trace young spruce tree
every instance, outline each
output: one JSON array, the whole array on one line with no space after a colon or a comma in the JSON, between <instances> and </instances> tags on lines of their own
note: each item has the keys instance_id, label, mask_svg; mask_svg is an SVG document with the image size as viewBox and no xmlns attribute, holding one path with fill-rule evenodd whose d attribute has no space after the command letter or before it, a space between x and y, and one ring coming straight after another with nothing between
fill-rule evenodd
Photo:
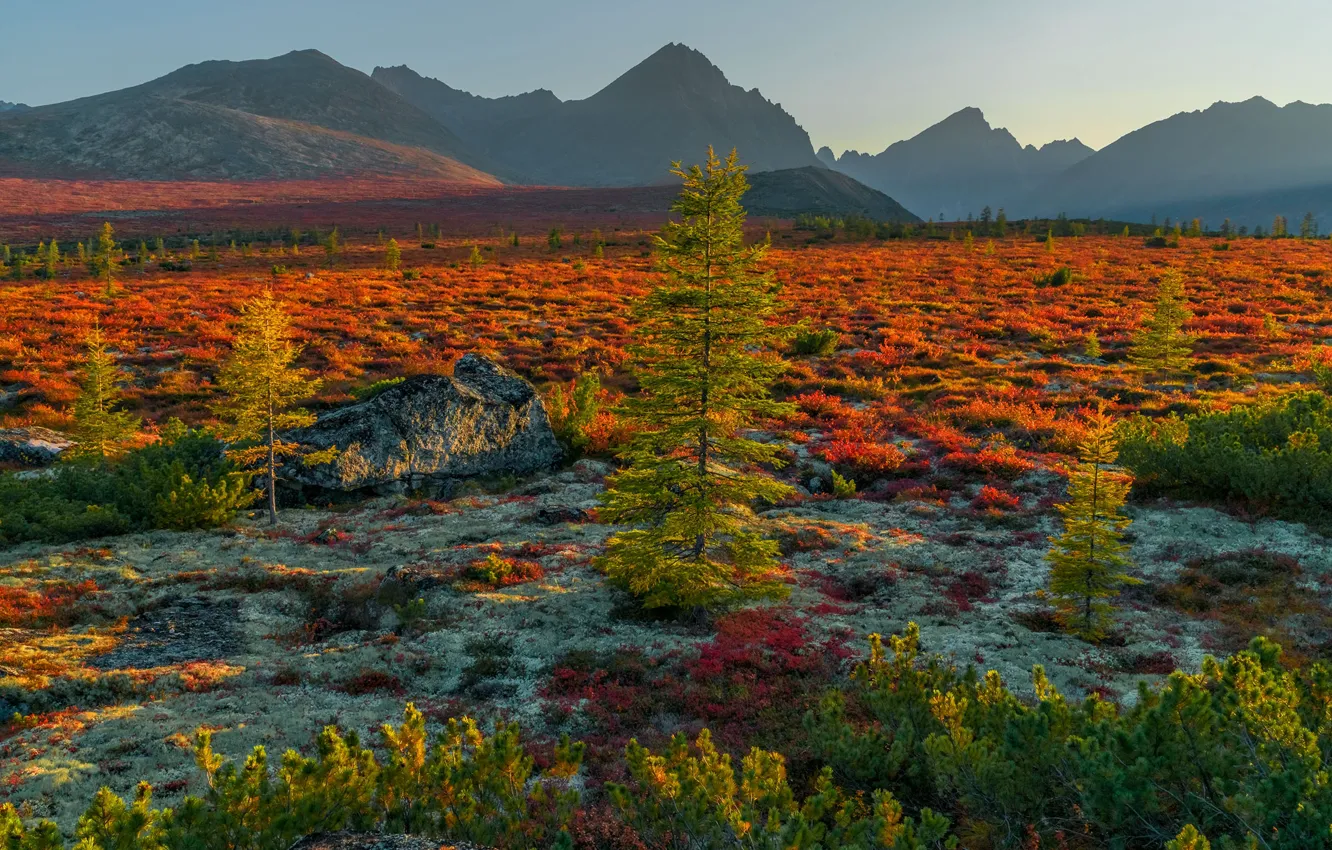
<instances>
[{"instance_id":1,"label":"young spruce tree","mask_svg":"<svg viewBox=\"0 0 1332 850\"><path fill-rule=\"evenodd\" d=\"M119 456L140 428L139 420L123 410L116 409L122 395L117 383L125 377L110 351L100 327L94 327L84 344L86 351L81 371L80 392L75 403L73 436L76 442L72 455L77 457L106 460Z\"/></svg>"},{"instance_id":2,"label":"young spruce tree","mask_svg":"<svg viewBox=\"0 0 1332 850\"><path fill-rule=\"evenodd\" d=\"M790 406L772 401L768 387L784 367L779 358L765 355L784 334L768 322L777 308L771 283L755 269L767 250L766 243L746 246L742 235L746 215L740 201L748 185L734 150L724 163L709 148L705 165L685 169L677 162L671 172L683 181L683 191L672 207L682 220L666 224L655 243L669 282L656 288L637 305L641 341L630 349L641 394L627 401L624 412L643 429L622 456L629 464L610 481L603 517L633 527L612 536L599 562L610 578L641 598L646 607L698 608L742 599L781 596L786 587L773 577L778 561L777 545L760 534L751 506L756 500L778 500L791 492L789 486L748 470L755 464L777 462L777 448L741 437L738 432L758 418L784 414Z\"/></svg>"},{"instance_id":3,"label":"young spruce tree","mask_svg":"<svg viewBox=\"0 0 1332 850\"><path fill-rule=\"evenodd\" d=\"M395 272L399 270L401 265L401 250L398 242L394 238L390 238L385 249L385 268L391 272Z\"/></svg>"},{"instance_id":4,"label":"young spruce tree","mask_svg":"<svg viewBox=\"0 0 1332 850\"><path fill-rule=\"evenodd\" d=\"M1122 585L1138 582L1123 572L1130 564L1122 533L1131 521L1119 513L1133 481L1128 474L1109 468L1118 457L1113 422L1101 410L1091 417L1089 433L1080 448L1080 462L1070 476L1070 501L1057 507L1063 517L1064 533L1052 541L1052 550L1046 555L1051 567L1049 591L1055 603L1059 620L1066 629L1089 641L1103 637L1110 620L1111 607L1105 600L1117 595Z\"/></svg>"},{"instance_id":5,"label":"young spruce tree","mask_svg":"<svg viewBox=\"0 0 1332 850\"><path fill-rule=\"evenodd\" d=\"M105 284L105 294L108 298L113 296L115 291L114 274L116 245L112 226L108 222L103 225L91 254L89 265L90 272Z\"/></svg>"},{"instance_id":6,"label":"young spruce tree","mask_svg":"<svg viewBox=\"0 0 1332 850\"><path fill-rule=\"evenodd\" d=\"M231 426L225 434L234 447L228 452L241 466L261 469L267 480L269 524L277 524L276 489L277 473L283 459L301 455L300 446L280 439L279 432L312 424L315 416L294 405L316 393L320 382L309 377L307 371L294 365L303 347L291 340L290 320L271 292L266 292L243 305L240 325L231 355L219 372L218 383L226 396L214 409ZM307 455L306 460L313 463L326 458Z\"/></svg>"},{"instance_id":7,"label":"young spruce tree","mask_svg":"<svg viewBox=\"0 0 1332 850\"><path fill-rule=\"evenodd\" d=\"M1159 284L1154 309L1140 330L1133 335L1129 361L1134 365L1152 372L1163 373L1181 372L1188 369L1192 361L1192 349L1195 337L1184 333L1181 328L1193 314L1187 309L1182 277L1174 270L1165 274Z\"/></svg>"}]
</instances>

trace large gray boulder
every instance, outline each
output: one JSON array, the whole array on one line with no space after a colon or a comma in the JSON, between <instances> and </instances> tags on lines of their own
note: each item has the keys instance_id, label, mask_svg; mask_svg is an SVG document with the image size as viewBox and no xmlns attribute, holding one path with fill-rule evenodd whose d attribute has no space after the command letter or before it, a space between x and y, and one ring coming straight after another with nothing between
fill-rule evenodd
<instances>
[{"instance_id":1,"label":"large gray boulder","mask_svg":"<svg viewBox=\"0 0 1332 850\"><path fill-rule=\"evenodd\" d=\"M61 454L73 446L74 442L68 437L55 431L40 427L22 427L10 429L0 429L0 463L27 467L40 466L47 466L55 462Z\"/></svg>"},{"instance_id":2,"label":"large gray boulder","mask_svg":"<svg viewBox=\"0 0 1332 850\"><path fill-rule=\"evenodd\" d=\"M311 466L290 464L284 472L289 483L305 489L337 493L386 494L418 489L442 491L458 480L507 474L524 475L555 465L563 454L550 426L542 401L531 384L483 356L468 353L457 362L452 376L424 375L411 377L368 400L324 414L311 426L291 432L287 438L312 450L338 449L336 460Z\"/></svg>"}]
</instances>

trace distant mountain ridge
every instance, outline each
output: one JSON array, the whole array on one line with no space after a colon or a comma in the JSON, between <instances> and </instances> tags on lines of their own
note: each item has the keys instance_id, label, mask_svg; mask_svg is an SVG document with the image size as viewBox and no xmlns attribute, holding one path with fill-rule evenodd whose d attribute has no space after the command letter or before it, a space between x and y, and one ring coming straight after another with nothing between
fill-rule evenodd
<instances>
[{"instance_id":1,"label":"distant mountain ridge","mask_svg":"<svg viewBox=\"0 0 1332 850\"><path fill-rule=\"evenodd\" d=\"M994 209L1008 205L1010 214L1014 205L1051 178L1095 152L1077 139L1053 142L1040 147L1022 146L1008 130L991 126L980 109L970 107L957 112L911 138L894 144L875 156L850 150L835 158L826 147L820 156L822 162L894 197L918 215L956 220L981 211L986 205Z\"/></svg>"},{"instance_id":2,"label":"distant mountain ridge","mask_svg":"<svg viewBox=\"0 0 1332 850\"><path fill-rule=\"evenodd\" d=\"M375 68L372 77L450 127L484 154L539 183L578 186L620 186L652 184L669 180L668 167L672 160L697 161L709 144L723 153L734 147L755 172L818 165L809 136L780 105L770 102L756 89L746 90L730 83L724 73L699 52L678 43L665 46L590 97L576 101L562 101L544 89L508 98L482 99L419 75L407 68Z\"/></svg>"},{"instance_id":3,"label":"distant mountain ridge","mask_svg":"<svg viewBox=\"0 0 1332 850\"><path fill-rule=\"evenodd\" d=\"M1332 106L1294 102L1282 108L1261 97L1238 103L1219 102L1204 110L1180 113L1127 134L1094 155L1068 168L1023 203L1030 209L1058 209L1072 215L1142 220L1207 216L1212 224L1222 223L1218 216L1231 218L1234 224L1270 225L1273 215L1282 214L1293 219L1307 211L1327 216L1332 208L1332 194L1322 187L1332 186Z\"/></svg>"},{"instance_id":4,"label":"distant mountain ridge","mask_svg":"<svg viewBox=\"0 0 1332 850\"><path fill-rule=\"evenodd\" d=\"M834 217L861 216L877 221L920 222L919 218L892 198L845 175L820 166L805 166L800 168L753 173L748 175L750 189L744 196L743 203L750 215L782 218L797 218L803 215L818 215Z\"/></svg>"},{"instance_id":5,"label":"distant mountain ridge","mask_svg":"<svg viewBox=\"0 0 1332 850\"><path fill-rule=\"evenodd\" d=\"M667 185L671 161L698 162L708 144L723 154L735 147L753 175L784 170L811 203L859 203L896 214L899 206L921 217L962 219L988 206L1013 218L1065 215L1143 221L1200 217L1213 226L1228 217L1234 225L1268 226L1276 214L1295 220L1308 211L1332 224L1332 105L1289 104L1281 108L1261 97L1174 115L1130 132L1098 153L1076 139L1026 147L971 106L876 154L817 150L794 117L756 90L736 86L702 53L680 44L668 44L584 100L563 101L547 88L495 99L474 95L401 66L375 69L369 76L310 49L263 60L202 62L132 88L37 108L0 101L0 174L156 179L284 179L376 174L418 176L473 185L515 183L583 187ZM803 169L831 169L889 197L885 200Z\"/></svg>"},{"instance_id":6,"label":"distant mountain ridge","mask_svg":"<svg viewBox=\"0 0 1332 850\"><path fill-rule=\"evenodd\" d=\"M237 62L213 61L188 66L140 86L55 105L4 113L0 121L0 162L56 174L83 173L110 177L167 179L300 178L345 173L411 173L478 184L499 182L482 169L489 164L471 154L458 138L423 112L358 71L344 67L318 51L297 51L272 59Z\"/></svg>"}]
</instances>

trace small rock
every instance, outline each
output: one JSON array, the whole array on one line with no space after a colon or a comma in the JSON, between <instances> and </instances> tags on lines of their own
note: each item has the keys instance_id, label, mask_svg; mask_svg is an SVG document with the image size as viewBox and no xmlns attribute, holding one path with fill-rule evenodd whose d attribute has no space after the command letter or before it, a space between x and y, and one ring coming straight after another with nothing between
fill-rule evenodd
<instances>
[{"instance_id":1,"label":"small rock","mask_svg":"<svg viewBox=\"0 0 1332 850\"><path fill-rule=\"evenodd\" d=\"M25 466L46 466L55 462L60 454L74 445L74 441L65 435L49 429L38 427L22 427L18 428L0 430L0 463L15 464Z\"/></svg>"},{"instance_id":2,"label":"small rock","mask_svg":"<svg viewBox=\"0 0 1332 850\"><path fill-rule=\"evenodd\" d=\"M584 458L576 462L572 467L576 480L585 483L603 483L608 476L614 473L615 468L612 464L596 460Z\"/></svg>"},{"instance_id":3,"label":"small rock","mask_svg":"<svg viewBox=\"0 0 1332 850\"><path fill-rule=\"evenodd\" d=\"M532 523L545 526L558 525L568 523L585 523L591 520L591 514L587 511L576 507L561 505L554 505L539 508L528 516L527 520Z\"/></svg>"}]
</instances>

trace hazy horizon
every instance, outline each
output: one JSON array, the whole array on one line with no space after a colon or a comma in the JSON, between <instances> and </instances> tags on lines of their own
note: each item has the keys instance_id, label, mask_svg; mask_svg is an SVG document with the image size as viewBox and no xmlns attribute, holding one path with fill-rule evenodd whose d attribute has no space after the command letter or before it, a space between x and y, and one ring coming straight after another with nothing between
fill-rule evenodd
<instances>
[{"instance_id":1,"label":"hazy horizon","mask_svg":"<svg viewBox=\"0 0 1332 850\"><path fill-rule=\"evenodd\" d=\"M698 22L718 14L715 4L683 0L671 17L600 0L578 0L558 9L514 0L451 10L416 0L383 0L370 8L354 0L331 0L315 14L293 0L235 0L224 17L160 0L141 1L135 14L109 17L89 0L68 0L60 18L75 21L52 39L14 40L0 56L0 99L40 106L140 84L184 65L212 59L254 59L312 47L368 74L375 65L404 65L460 89L492 98L547 87L563 100L586 98L668 42L682 42L706 54L735 83L782 104L809 133L814 146L876 153L968 106L979 107L993 126L1008 128L1023 145L1077 137L1098 150L1133 130L1174 114L1261 96L1283 106L1290 102L1326 103L1332 96L1323 63L1323 34L1332 30L1332 3L1287 2L1281 15L1258 15L1236 0L1179 3L1162 16L1159 4L1133 0L1105 8L1020 9L993 4L942 2L926 6L852 0L833 12L788 0L743 0L729 4L736 28ZM40 33L50 27L49 7L35 0L18 0L7 18L17 31Z\"/></svg>"}]
</instances>

